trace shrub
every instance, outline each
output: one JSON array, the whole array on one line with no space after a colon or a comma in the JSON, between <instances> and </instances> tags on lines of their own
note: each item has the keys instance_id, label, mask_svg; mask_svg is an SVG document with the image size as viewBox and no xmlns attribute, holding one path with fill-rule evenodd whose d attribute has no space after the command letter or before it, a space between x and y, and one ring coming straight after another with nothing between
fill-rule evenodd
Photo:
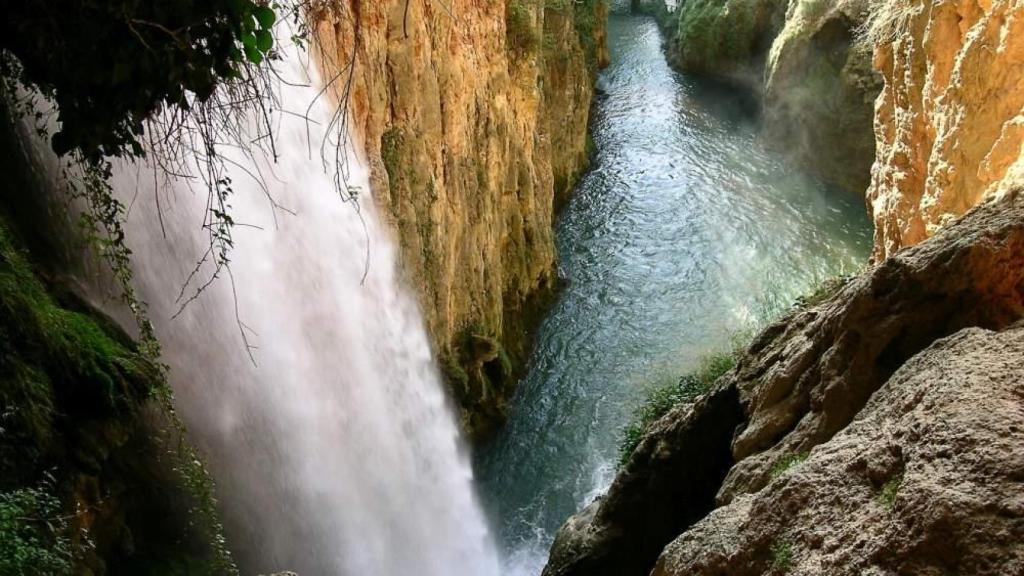
<instances>
[{"instance_id":1,"label":"shrub","mask_svg":"<svg viewBox=\"0 0 1024 576\"><path fill-rule=\"evenodd\" d=\"M276 18L273 9L252 0L211 0L204 2L183 2L179 0L118 0L103 2L72 0L23 0L6 6L4 19L0 20L0 70L8 80L17 80L53 101L58 109L62 128L53 136L53 149L60 155L76 150L95 163L105 156L140 155L143 123L162 107L177 108L187 113L195 103L209 100L219 83L245 77L248 64L259 65L274 45L270 29Z\"/></svg>"},{"instance_id":2,"label":"shrub","mask_svg":"<svg viewBox=\"0 0 1024 576\"><path fill-rule=\"evenodd\" d=\"M71 573L72 548L66 533L68 528L66 518L61 516L60 503L57 497L52 494L50 486L42 485L36 488L29 488L0 493L0 575L45 576Z\"/></svg>"},{"instance_id":3,"label":"shrub","mask_svg":"<svg viewBox=\"0 0 1024 576\"><path fill-rule=\"evenodd\" d=\"M619 447L619 467L624 466L640 442L650 425L662 417L675 407L683 403L692 402L709 390L716 380L734 367L736 363L737 351L726 353L714 353L703 358L695 371L682 377L678 381L665 385L651 387L646 392L646 397L634 412L629 422L623 429Z\"/></svg>"}]
</instances>

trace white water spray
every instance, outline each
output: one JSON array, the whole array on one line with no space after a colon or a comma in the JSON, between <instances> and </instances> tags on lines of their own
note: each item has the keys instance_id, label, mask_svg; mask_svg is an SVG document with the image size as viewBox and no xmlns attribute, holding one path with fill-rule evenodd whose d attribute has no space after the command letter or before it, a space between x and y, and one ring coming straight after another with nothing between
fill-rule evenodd
<instances>
[{"instance_id":1,"label":"white water spray","mask_svg":"<svg viewBox=\"0 0 1024 576\"><path fill-rule=\"evenodd\" d=\"M312 108L313 124L284 113L277 136L278 163L259 162L273 198L296 214L274 213L262 188L241 170L232 174L235 248L231 255L231 275L214 283L175 320L177 294L208 242L200 226L208 203L205 187L193 190L182 183L159 193L166 238L161 231L151 173L132 167L119 169L114 186L127 203L134 196L127 227L138 291L149 306L169 366L179 408L212 469L225 516L229 541L245 575L291 569L303 576L488 576L497 574L496 552L474 492L471 469L433 362L424 326L414 299L399 286L395 248L368 198L362 199L362 222L353 205L340 199L316 149L331 113L323 99ZM280 97L284 109L303 112L317 95L320 78L303 64L296 49L286 48L284 72L307 87L284 85ZM352 154L349 183L368 190L366 173ZM236 320L245 324L258 366L252 365ZM370 271L363 280L368 242Z\"/></svg>"}]
</instances>

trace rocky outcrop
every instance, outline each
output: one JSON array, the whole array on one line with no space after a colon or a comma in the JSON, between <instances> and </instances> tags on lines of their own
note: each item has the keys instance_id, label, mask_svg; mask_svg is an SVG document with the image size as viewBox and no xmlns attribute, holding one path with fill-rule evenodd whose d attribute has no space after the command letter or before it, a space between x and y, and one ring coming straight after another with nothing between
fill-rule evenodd
<instances>
[{"instance_id":1,"label":"rocky outcrop","mask_svg":"<svg viewBox=\"0 0 1024 576\"><path fill-rule=\"evenodd\" d=\"M885 78L885 87L878 105L875 127L878 140L878 154L868 198L875 225L875 259L880 259L921 241L984 199L1004 194L1024 180L1024 67L1024 5L1014 0L935 2L928 0L889 0L879 3L869 35L878 47L874 62Z\"/></svg>"},{"instance_id":2,"label":"rocky outcrop","mask_svg":"<svg viewBox=\"0 0 1024 576\"><path fill-rule=\"evenodd\" d=\"M766 56L775 38L784 25L788 0L687 0L680 3L675 12L677 20L675 37L670 40L669 61L683 70L714 75L739 82L750 88L760 91Z\"/></svg>"},{"instance_id":3,"label":"rocky outcrop","mask_svg":"<svg viewBox=\"0 0 1024 576\"><path fill-rule=\"evenodd\" d=\"M424 313L468 431L481 436L503 420L505 404L530 348L530 334L556 284L553 218L556 206L565 200L588 158L587 127L595 69L608 60L603 38L606 9L602 0L578 2L426 2L337 0L329 3L316 15L328 78L341 72L339 86L350 103L351 120L367 154L374 194L396 229L405 271L421 292Z\"/></svg>"},{"instance_id":4,"label":"rocky outcrop","mask_svg":"<svg viewBox=\"0 0 1024 576\"><path fill-rule=\"evenodd\" d=\"M858 415L856 421L830 441L813 449L807 460L781 472L765 489L718 509L669 545L659 560L653 576L760 575L966 574L1000 576L1024 573L1024 335L1024 324L999 333L971 327L938 341L903 365Z\"/></svg>"},{"instance_id":5,"label":"rocky outcrop","mask_svg":"<svg viewBox=\"0 0 1024 576\"><path fill-rule=\"evenodd\" d=\"M606 496L597 500L567 522L557 535L544 576L646 574L666 542L712 509L718 487L733 461L728 442L742 419L742 410L735 387L724 387L680 409L655 424L648 437L658 439L641 443L628 465L618 476Z\"/></svg>"},{"instance_id":6,"label":"rocky outcrop","mask_svg":"<svg viewBox=\"0 0 1024 576\"><path fill-rule=\"evenodd\" d=\"M799 0L790 3L785 25L772 44L765 71L764 102L764 121L765 139L787 153L792 160L845 189L862 194L870 183L870 172L876 154L873 130L874 103L882 87L881 77L872 67L872 47L857 37L868 16L870 0L843 0L824 2L817 0Z\"/></svg>"},{"instance_id":7,"label":"rocky outcrop","mask_svg":"<svg viewBox=\"0 0 1024 576\"><path fill-rule=\"evenodd\" d=\"M734 505L741 511L749 496L767 487L780 472L848 427L876 392L895 380L893 375L913 357L940 339L970 327L1001 331L1024 317L1024 193L1011 193L999 201L982 205L928 241L902 252L847 283L821 305L794 313L766 329L756 338L734 370L719 380L711 394L692 405L676 408L650 429L604 497L573 519L558 533L546 575L647 574L655 563L648 550L663 547L687 529L690 518L719 506ZM734 394L742 411L732 432L719 430L734 420L706 415ZM642 557L625 570L611 563L606 571L596 559L632 554ZM694 459L693 445L700 444L704 454L728 455ZM739 530L737 516L725 515L722 524ZM715 503L708 502L708 483L714 484ZM693 425L704 417L716 422L712 425ZM690 501L676 496L690 493Z\"/></svg>"},{"instance_id":8,"label":"rocky outcrop","mask_svg":"<svg viewBox=\"0 0 1024 576\"><path fill-rule=\"evenodd\" d=\"M790 157L796 164L843 188L862 195L870 180L870 169L876 153L872 128L873 106L882 84L879 76L872 68L871 47L858 41L858 30L868 19L870 0L842 0L825 2L818 0L687 0L674 9L664 0L638 0L633 6L657 17L671 38L668 48L669 60L685 71L707 74L739 83L759 96L763 110L764 141Z\"/></svg>"}]
</instances>

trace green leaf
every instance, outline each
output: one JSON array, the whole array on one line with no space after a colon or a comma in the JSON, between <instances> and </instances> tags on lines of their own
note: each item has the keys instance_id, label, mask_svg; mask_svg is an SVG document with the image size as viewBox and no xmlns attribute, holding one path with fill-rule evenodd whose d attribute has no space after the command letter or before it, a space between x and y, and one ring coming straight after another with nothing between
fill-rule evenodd
<instances>
[{"instance_id":1,"label":"green leaf","mask_svg":"<svg viewBox=\"0 0 1024 576\"><path fill-rule=\"evenodd\" d=\"M273 47L273 38L271 33L266 30L261 30L256 33L256 46L261 52L266 53Z\"/></svg>"},{"instance_id":2,"label":"green leaf","mask_svg":"<svg viewBox=\"0 0 1024 576\"><path fill-rule=\"evenodd\" d=\"M249 61L256 65L258 65L262 62L263 58L263 53L258 50L257 48L253 47L245 46L245 52L246 56Z\"/></svg>"},{"instance_id":3,"label":"green leaf","mask_svg":"<svg viewBox=\"0 0 1024 576\"><path fill-rule=\"evenodd\" d=\"M254 15L261 27L266 30L272 27L276 20L276 14L271 8L264 6L260 6L255 10Z\"/></svg>"},{"instance_id":4,"label":"green leaf","mask_svg":"<svg viewBox=\"0 0 1024 576\"><path fill-rule=\"evenodd\" d=\"M248 33L241 36L241 41L247 53L250 49L255 50L257 46L256 36L251 33Z\"/></svg>"}]
</instances>

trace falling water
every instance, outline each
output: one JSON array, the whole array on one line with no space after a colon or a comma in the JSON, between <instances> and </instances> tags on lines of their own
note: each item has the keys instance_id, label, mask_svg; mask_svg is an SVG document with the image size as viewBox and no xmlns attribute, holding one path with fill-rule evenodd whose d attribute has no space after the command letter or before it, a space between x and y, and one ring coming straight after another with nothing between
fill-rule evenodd
<instances>
[{"instance_id":1,"label":"falling water","mask_svg":"<svg viewBox=\"0 0 1024 576\"><path fill-rule=\"evenodd\" d=\"M413 296L401 287L395 248L368 197L357 206L340 198L318 151L331 106L321 99L311 108L312 123L286 112L275 132L279 161L255 161L275 202L291 212L274 209L264 190L243 169L233 173L232 215L236 222L230 270L174 319L179 291L209 243L201 226L207 206L206 190L181 181L159 190L159 204L147 168L120 167L114 183L119 195L131 204L127 226L138 290L148 304L169 366L178 406L217 480L229 541L245 575L291 569L303 576L354 575L488 576L497 573L493 543L475 495L471 469L433 362L424 325ZM302 114L317 97L319 77L305 66L297 49L286 47L282 69L290 82L281 85L280 106ZM348 183L368 191L367 174L350 152ZM251 359L242 334L253 348Z\"/></svg>"}]
</instances>

